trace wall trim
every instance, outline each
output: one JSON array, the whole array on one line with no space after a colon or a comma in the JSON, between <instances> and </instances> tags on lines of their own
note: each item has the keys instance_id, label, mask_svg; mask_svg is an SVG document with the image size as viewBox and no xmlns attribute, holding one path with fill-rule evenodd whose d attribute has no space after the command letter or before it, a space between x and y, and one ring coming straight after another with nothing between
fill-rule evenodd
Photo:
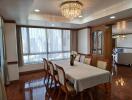
<instances>
[{"instance_id":1,"label":"wall trim","mask_svg":"<svg viewBox=\"0 0 132 100\"><path fill-rule=\"evenodd\" d=\"M43 69L38 69L40 70L35 70L23 72L19 72L20 77L22 75L35 73L41 72L45 72L44 71Z\"/></svg>"}]
</instances>

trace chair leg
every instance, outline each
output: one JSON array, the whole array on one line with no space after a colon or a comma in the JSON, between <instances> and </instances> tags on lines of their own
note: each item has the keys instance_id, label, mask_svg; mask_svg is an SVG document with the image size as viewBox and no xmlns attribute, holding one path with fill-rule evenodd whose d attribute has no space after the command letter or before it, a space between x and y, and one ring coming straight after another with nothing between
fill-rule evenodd
<instances>
[{"instance_id":1,"label":"chair leg","mask_svg":"<svg viewBox=\"0 0 132 100\"><path fill-rule=\"evenodd\" d=\"M59 88L58 97L57 95L57 100L61 99L59 98L61 94L61 88Z\"/></svg>"},{"instance_id":2,"label":"chair leg","mask_svg":"<svg viewBox=\"0 0 132 100\"><path fill-rule=\"evenodd\" d=\"M110 83L106 83L104 84L105 88L105 91L108 95L108 93L111 89L111 84Z\"/></svg>"},{"instance_id":3,"label":"chair leg","mask_svg":"<svg viewBox=\"0 0 132 100\"><path fill-rule=\"evenodd\" d=\"M50 78L52 76L48 75L48 79L46 84L49 89L50 81L51 81Z\"/></svg>"},{"instance_id":4,"label":"chair leg","mask_svg":"<svg viewBox=\"0 0 132 100\"><path fill-rule=\"evenodd\" d=\"M46 73L44 79L44 85L46 85L46 83L47 75L48 75L46 71Z\"/></svg>"},{"instance_id":5,"label":"chair leg","mask_svg":"<svg viewBox=\"0 0 132 100\"><path fill-rule=\"evenodd\" d=\"M66 100L68 100L68 94L66 92L65 99Z\"/></svg>"},{"instance_id":6,"label":"chair leg","mask_svg":"<svg viewBox=\"0 0 132 100\"><path fill-rule=\"evenodd\" d=\"M83 100L83 92L81 92L80 95L80 100Z\"/></svg>"},{"instance_id":7,"label":"chair leg","mask_svg":"<svg viewBox=\"0 0 132 100\"><path fill-rule=\"evenodd\" d=\"M89 97L90 95L90 100L93 100L93 96L91 91L88 91Z\"/></svg>"},{"instance_id":8,"label":"chair leg","mask_svg":"<svg viewBox=\"0 0 132 100\"><path fill-rule=\"evenodd\" d=\"M57 91L56 93L57 87L57 82L54 78L54 89L53 94L56 99L56 95Z\"/></svg>"},{"instance_id":9,"label":"chair leg","mask_svg":"<svg viewBox=\"0 0 132 100\"><path fill-rule=\"evenodd\" d=\"M51 87L49 87L51 90L53 83L53 77L51 75L51 82L49 86Z\"/></svg>"}]
</instances>

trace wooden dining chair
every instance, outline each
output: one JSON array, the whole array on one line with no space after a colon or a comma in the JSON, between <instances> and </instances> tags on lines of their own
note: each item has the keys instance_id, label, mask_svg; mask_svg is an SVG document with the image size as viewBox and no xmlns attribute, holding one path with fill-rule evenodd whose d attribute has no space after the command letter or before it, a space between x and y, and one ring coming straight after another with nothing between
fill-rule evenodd
<instances>
[{"instance_id":1,"label":"wooden dining chair","mask_svg":"<svg viewBox=\"0 0 132 100\"><path fill-rule=\"evenodd\" d=\"M80 62L82 62L83 64L85 57L85 55L81 55L80 58Z\"/></svg>"},{"instance_id":2,"label":"wooden dining chair","mask_svg":"<svg viewBox=\"0 0 132 100\"><path fill-rule=\"evenodd\" d=\"M49 84L50 76L48 63L47 59L43 58L44 69L45 75L44 79L44 83L46 90L46 95L45 95L47 98L48 100L50 96L49 95L49 90L48 92Z\"/></svg>"},{"instance_id":3,"label":"wooden dining chair","mask_svg":"<svg viewBox=\"0 0 132 100\"><path fill-rule=\"evenodd\" d=\"M44 70L45 74L44 81L45 86L46 84L46 80L48 80L49 76L49 70L48 63L47 59L43 58Z\"/></svg>"},{"instance_id":4,"label":"wooden dining chair","mask_svg":"<svg viewBox=\"0 0 132 100\"><path fill-rule=\"evenodd\" d=\"M84 63L90 65L91 65L92 58L91 57L87 57L84 59Z\"/></svg>"},{"instance_id":5,"label":"wooden dining chair","mask_svg":"<svg viewBox=\"0 0 132 100\"><path fill-rule=\"evenodd\" d=\"M66 79L65 73L63 68L57 65L56 64L58 74L58 78L60 86L57 100L59 100L60 94L61 96L61 92L62 90L65 94L65 100L69 100L68 96L69 97L73 96L77 93L76 92L73 85L68 81Z\"/></svg>"},{"instance_id":6,"label":"wooden dining chair","mask_svg":"<svg viewBox=\"0 0 132 100\"><path fill-rule=\"evenodd\" d=\"M97 67L104 70L108 70L109 72L108 64L109 66L109 63L107 59L98 59L97 62ZM107 94L108 91L108 88L110 84L111 83L106 83L104 84L103 84L105 88Z\"/></svg>"},{"instance_id":7,"label":"wooden dining chair","mask_svg":"<svg viewBox=\"0 0 132 100\"><path fill-rule=\"evenodd\" d=\"M75 57L75 61L78 61L79 63L80 59L80 54L77 54L76 59Z\"/></svg>"},{"instance_id":8,"label":"wooden dining chair","mask_svg":"<svg viewBox=\"0 0 132 100\"><path fill-rule=\"evenodd\" d=\"M108 64L108 60L106 59L101 59L97 60L97 67L104 70L107 70Z\"/></svg>"},{"instance_id":9,"label":"wooden dining chair","mask_svg":"<svg viewBox=\"0 0 132 100\"><path fill-rule=\"evenodd\" d=\"M50 71L49 70L50 76L50 78L51 80L49 84L49 89L51 90L52 88L53 92L53 96L55 97L55 93L57 88L58 80L58 74L56 70L55 69L56 66L54 65L53 64L50 60L48 63Z\"/></svg>"}]
</instances>

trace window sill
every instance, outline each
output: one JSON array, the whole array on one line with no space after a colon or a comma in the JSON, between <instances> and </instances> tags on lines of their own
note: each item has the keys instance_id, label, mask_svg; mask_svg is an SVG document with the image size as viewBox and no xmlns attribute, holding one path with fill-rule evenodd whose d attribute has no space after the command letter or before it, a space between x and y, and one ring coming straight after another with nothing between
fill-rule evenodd
<instances>
[{"instance_id":1,"label":"window sill","mask_svg":"<svg viewBox=\"0 0 132 100\"><path fill-rule=\"evenodd\" d=\"M28 63L24 63L24 65L32 65L39 64L43 64L43 61L39 62L34 62ZM71 58L67 58L65 59L53 59L49 61L54 61L63 60L67 60Z\"/></svg>"}]
</instances>

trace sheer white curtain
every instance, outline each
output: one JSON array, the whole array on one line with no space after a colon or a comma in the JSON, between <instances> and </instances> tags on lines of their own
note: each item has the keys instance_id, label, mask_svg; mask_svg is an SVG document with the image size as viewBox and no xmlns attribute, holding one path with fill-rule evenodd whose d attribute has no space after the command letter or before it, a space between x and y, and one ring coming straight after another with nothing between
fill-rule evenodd
<instances>
[{"instance_id":1,"label":"sheer white curtain","mask_svg":"<svg viewBox=\"0 0 132 100\"><path fill-rule=\"evenodd\" d=\"M50 60L53 59L61 59L62 57L62 30L55 29L57 30L53 29L47 29L48 43L48 57Z\"/></svg>"},{"instance_id":2,"label":"sheer white curtain","mask_svg":"<svg viewBox=\"0 0 132 100\"><path fill-rule=\"evenodd\" d=\"M30 28L22 27L21 29L22 39L23 49L23 53L24 63L32 63L41 62L42 58L46 58L50 60L65 59L70 57L70 30L53 29L37 28Z\"/></svg>"},{"instance_id":3,"label":"sheer white curtain","mask_svg":"<svg viewBox=\"0 0 132 100\"><path fill-rule=\"evenodd\" d=\"M69 51L70 51L70 41L71 43L70 38L70 33L72 33L68 30L63 30L63 49L65 53L63 53L63 58L66 59L64 58L69 58L70 52L66 52Z\"/></svg>"},{"instance_id":4,"label":"sheer white curtain","mask_svg":"<svg viewBox=\"0 0 132 100\"><path fill-rule=\"evenodd\" d=\"M45 29L39 28L24 28L20 29L22 30L22 39L23 47L23 51L24 57L23 55L24 61L24 63L27 63L40 62L42 58L43 57L47 58L47 47L46 34Z\"/></svg>"}]
</instances>

